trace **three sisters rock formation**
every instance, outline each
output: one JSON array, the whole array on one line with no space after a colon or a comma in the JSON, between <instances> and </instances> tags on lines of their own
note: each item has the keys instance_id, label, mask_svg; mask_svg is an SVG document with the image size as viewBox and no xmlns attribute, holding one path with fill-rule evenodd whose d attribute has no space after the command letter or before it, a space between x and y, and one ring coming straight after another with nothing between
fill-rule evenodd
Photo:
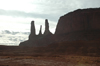
<instances>
[{"instance_id":1,"label":"three sisters rock formation","mask_svg":"<svg viewBox=\"0 0 100 66\"><path fill-rule=\"evenodd\" d=\"M26 41L19 44L21 45L18 46L34 46L34 47L47 46L49 44L51 44L52 40L51 39L53 38L49 38L53 35L49 30L49 24L47 18L45 21L45 30L43 35L42 32L42 26L40 26L40 30L38 35L36 35L35 27L34 22L33 20L31 23L31 32L29 36L29 40ZM48 42L49 42L49 43L48 44Z\"/></svg>"},{"instance_id":2,"label":"three sisters rock formation","mask_svg":"<svg viewBox=\"0 0 100 66\"><path fill-rule=\"evenodd\" d=\"M26 42L21 42L19 46L33 46L35 47L46 46L50 44L62 42L69 41L74 41L81 40L85 41L92 40L100 39L100 8L93 8L89 9L79 9L75 11L69 13L63 16L61 16L58 22L56 29L55 34L52 34L49 30L49 24L47 18L45 21L45 31L43 35L41 32L42 26L40 26L40 30L38 35L35 34L35 28L34 21L31 22L31 32L29 36L29 40L25 41Z\"/></svg>"}]
</instances>

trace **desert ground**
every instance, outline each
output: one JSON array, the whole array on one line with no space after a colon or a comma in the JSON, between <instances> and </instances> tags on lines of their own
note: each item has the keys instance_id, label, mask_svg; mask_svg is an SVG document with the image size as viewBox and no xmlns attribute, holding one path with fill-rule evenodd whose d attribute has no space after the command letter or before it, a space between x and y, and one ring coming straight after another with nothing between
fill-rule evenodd
<instances>
[{"instance_id":1,"label":"desert ground","mask_svg":"<svg viewBox=\"0 0 100 66\"><path fill-rule=\"evenodd\" d=\"M54 56L50 57L40 56L35 57L33 56L0 56L0 66L100 66L100 57L95 57L81 56L77 56L67 55L69 56L66 55L64 56L56 56L58 57Z\"/></svg>"},{"instance_id":2,"label":"desert ground","mask_svg":"<svg viewBox=\"0 0 100 66\"><path fill-rule=\"evenodd\" d=\"M10 46L12 47L8 46L0 46L0 66L100 66L100 56L95 55L95 52L93 56L93 52L92 55L88 55L68 54L65 52L65 53L62 51L58 52L58 49L56 52L53 48L52 50L48 49L48 50L45 48L34 48L34 49L30 47L31 48L27 47L28 48L24 47L17 47L13 46L15 47ZM70 50L69 52L71 52Z\"/></svg>"}]
</instances>

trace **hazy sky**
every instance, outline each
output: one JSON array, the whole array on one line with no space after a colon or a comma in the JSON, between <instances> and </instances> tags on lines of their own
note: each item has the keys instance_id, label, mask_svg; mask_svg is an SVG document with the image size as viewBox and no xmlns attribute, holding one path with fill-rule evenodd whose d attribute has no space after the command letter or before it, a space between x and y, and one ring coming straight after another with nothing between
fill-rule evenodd
<instances>
[{"instance_id":1,"label":"hazy sky","mask_svg":"<svg viewBox=\"0 0 100 66\"><path fill-rule=\"evenodd\" d=\"M73 11L80 8L80 9L87 8L96 8L100 7L100 0L0 0L0 30L4 30L17 31L30 31L30 24L33 19L35 22L35 24L37 32L37 34L41 24L42 26L43 24L43 29L44 31L44 27L45 19L48 19L50 24L50 28L51 32L55 33L54 32L56 27L56 25L58 21L59 17L71 11Z\"/></svg>"}]
</instances>

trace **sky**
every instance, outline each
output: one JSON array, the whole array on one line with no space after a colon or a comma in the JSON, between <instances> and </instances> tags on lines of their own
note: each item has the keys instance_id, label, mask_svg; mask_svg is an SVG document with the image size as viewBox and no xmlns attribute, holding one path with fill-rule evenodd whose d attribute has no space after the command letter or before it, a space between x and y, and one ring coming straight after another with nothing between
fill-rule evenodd
<instances>
[{"instance_id":1,"label":"sky","mask_svg":"<svg viewBox=\"0 0 100 66\"><path fill-rule=\"evenodd\" d=\"M92 8L99 8L100 6L100 0L0 0L0 31L4 30L15 31L26 32L30 32L30 24L33 19L35 21L36 33L37 34L38 34L40 27L41 24L43 28L42 29L42 33L44 32L45 24L45 19L48 19L50 27L50 31L53 33L55 32L56 26L58 22L59 17L65 15L63 14L67 14L69 12L73 11L77 9Z\"/></svg>"}]
</instances>

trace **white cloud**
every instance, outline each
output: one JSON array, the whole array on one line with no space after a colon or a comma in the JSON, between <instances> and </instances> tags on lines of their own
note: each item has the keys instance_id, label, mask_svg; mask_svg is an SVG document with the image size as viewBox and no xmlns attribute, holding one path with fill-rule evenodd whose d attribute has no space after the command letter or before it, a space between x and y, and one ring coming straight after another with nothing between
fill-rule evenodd
<instances>
[{"instance_id":1,"label":"white cloud","mask_svg":"<svg viewBox=\"0 0 100 66\"><path fill-rule=\"evenodd\" d=\"M50 30L53 32L54 32L57 22L57 21L59 18L61 16L69 12L79 8L97 7L99 7L100 6L99 1L100 3L100 0L90 0L92 1L88 0L0 0L0 9L5 10L2 12L0 12L0 23L3 25L0 25L1 29L6 28L4 29L8 29L14 30L16 27L16 30L19 30L20 29L21 31L24 30L22 31L26 30L30 31L30 24L31 20L34 20L36 25L37 31L38 34L38 30L40 29L40 26L41 24L44 25L45 19L49 19L50 26ZM44 26L43 26L43 30L44 30ZM13 29L12 28L13 26Z\"/></svg>"},{"instance_id":2,"label":"white cloud","mask_svg":"<svg viewBox=\"0 0 100 66\"><path fill-rule=\"evenodd\" d=\"M0 30L6 30L15 31L19 31L23 32L24 31L25 32L26 31L30 32L30 25L32 20L36 21L35 22L36 32L38 34L40 27L41 24L43 28L42 30L44 32L45 25L44 27L45 23L45 19L37 18L32 19L34 18L28 18L18 17L4 16L0 16ZM56 27L54 26L56 26L56 22L50 21L49 19L50 27L51 32L55 33L54 32L54 31ZM5 20L5 18L6 18L6 19Z\"/></svg>"},{"instance_id":3,"label":"white cloud","mask_svg":"<svg viewBox=\"0 0 100 66\"><path fill-rule=\"evenodd\" d=\"M35 10L36 9L36 5L34 5L30 4L31 0L0 0L0 9L11 10L17 10L21 11L30 12L31 10ZM34 1L36 0L32 0Z\"/></svg>"},{"instance_id":4,"label":"white cloud","mask_svg":"<svg viewBox=\"0 0 100 66\"><path fill-rule=\"evenodd\" d=\"M50 31L53 33L54 33L56 28L57 22L60 16L61 16L71 11L73 11L80 8L82 9L85 8L91 8L100 7L100 0L0 0L0 30L4 30L17 31L25 32L26 31L30 32L30 24L33 19L35 21L36 33L37 34L38 34L40 27L41 24L42 26L42 33L44 32L45 24L45 19L48 19L50 27Z\"/></svg>"}]
</instances>

